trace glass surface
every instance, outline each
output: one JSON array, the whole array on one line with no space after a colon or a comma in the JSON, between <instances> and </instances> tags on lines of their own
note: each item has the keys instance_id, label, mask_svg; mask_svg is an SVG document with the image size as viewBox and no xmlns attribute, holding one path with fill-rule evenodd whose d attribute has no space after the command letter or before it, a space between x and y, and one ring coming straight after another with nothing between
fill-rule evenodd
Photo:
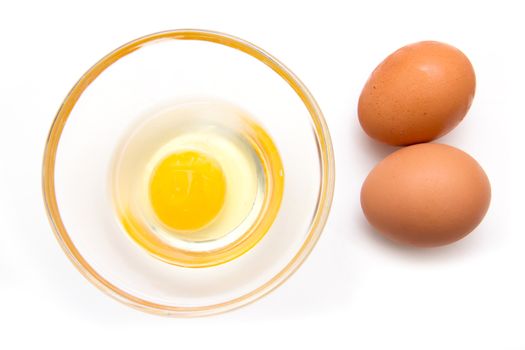
<instances>
[{"instance_id":1,"label":"glass surface","mask_svg":"<svg viewBox=\"0 0 525 350\"><path fill-rule=\"evenodd\" d=\"M265 52L245 41L220 33L195 30L181 30L153 34L129 43L106 56L81 78L64 102L51 129L45 155L43 181L46 204L52 225L63 248L74 263L89 280L115 298L143 310L171 315L201 315L225 311L251 302L279 285L301 264L315 244L326 221L333 193L334 175L333 155L328 131L320 111L313 98L299 80L284 66ZM154 257L133 241L120 225L112 204L110 175L115 153L131 125L138 123L148 112L176 100L210 98L229 102L247 112L268 132L280 154L286 179L280 208L269 230L255 246L244 254L221 265L201 268L190 268L169 264Z\"/></svg>"}]
</instances>

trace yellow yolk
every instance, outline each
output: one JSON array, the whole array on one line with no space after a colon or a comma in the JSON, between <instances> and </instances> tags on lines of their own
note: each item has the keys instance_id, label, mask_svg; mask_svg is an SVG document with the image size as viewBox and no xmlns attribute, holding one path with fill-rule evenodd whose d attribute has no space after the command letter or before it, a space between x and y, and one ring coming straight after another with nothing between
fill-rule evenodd
<instances>
[{"instance_id":1,"label":"yellow yolk","mask_svg":"<svg viewBox=\"0 0 525 350\"><path fill-rule=\"evenodd\" d=\"M194 150L174 153L163 159L154 170L151 177L149 191L151 205L156 216L168 228L179 231L195 231L211 223L223 207L226 191L226 179L219 163L205 154Z\"/></svg>"}]
</instances>

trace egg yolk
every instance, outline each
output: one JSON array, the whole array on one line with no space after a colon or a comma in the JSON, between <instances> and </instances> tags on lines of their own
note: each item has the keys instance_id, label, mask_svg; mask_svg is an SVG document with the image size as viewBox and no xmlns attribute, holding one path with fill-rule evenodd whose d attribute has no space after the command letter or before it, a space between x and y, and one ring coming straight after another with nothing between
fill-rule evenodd
<instances>
[{"instance_id":1,"label":"egg yolk","mask_svg":"<svg viewBox=\"0 0 525 350\"><path fill-rule=\"evenodd\" d=\"M203 153L191 150L174 153L163 159L154 170L151 177L149 191L151 205L156 216L168 228L179 231L194 231L204 227L212 222L214 218L218 215L224 204L226 191L226 180L219 163L214 159Z\"/></svg>"}]
</instances>

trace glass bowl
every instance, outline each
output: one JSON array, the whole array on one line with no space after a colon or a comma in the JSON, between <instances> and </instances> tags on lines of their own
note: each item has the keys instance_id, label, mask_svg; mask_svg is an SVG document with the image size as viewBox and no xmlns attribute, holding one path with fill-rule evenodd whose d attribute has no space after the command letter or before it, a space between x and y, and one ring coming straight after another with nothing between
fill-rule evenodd
<instances>
[{"instance_id":1,"label":"glass bowl","mask_svg":"<svg viewBox=\"0 0 525 350\"><path fill-rule=\"evenodd\" d=\"M275 58L247 41L222 33L200 30L174 30L149 35L127 43L104 57L83 75L67 95L52 125L45 150L43 168L43 185L44 199L51 225L66 255L86 278L103 291L118 300L143 311L172 316L198 316L224 312L247 304L270 292L286 280L304 261L319 238L328 216L334 189L334 159L329 132L320 109L309 91L293 73ZM223 264L201 268L190 268L169 264L149 254L132 240L119 224L112 203L109 176L115 151L132 124L137 124L146 111L178 98L191 98L205 96L231 102L249 112L270 134L280 154L285 174L285 184L281 205L274 222L259 243L242 255Z\"/></svg>"}]
</instances>

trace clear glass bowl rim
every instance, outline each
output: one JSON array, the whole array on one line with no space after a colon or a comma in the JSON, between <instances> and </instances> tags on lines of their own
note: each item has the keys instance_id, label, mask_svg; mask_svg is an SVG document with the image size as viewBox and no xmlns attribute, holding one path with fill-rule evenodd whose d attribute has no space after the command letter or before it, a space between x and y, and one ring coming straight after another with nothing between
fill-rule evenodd
<instances>
[{"instance_id":1,"label":"clear glass bowl rim","mask_svg":"<svg viewBox=\"0 0 525 350\"><path fill-rule=\"evenodd\" d=\"M80 78L67 95L56 115L48 135L44 153L42 179L44 202L49 220L56 237L67 256L84 277L108 295L123 303L140 310L156 314L172 316L202 316L225 312L248 304L266 295L284 282L296 271L309 255L319 238L327 220L332 202L335 182L335 164L333 150L329 131L319 106L304 84L285 66L275 58L260 48L242 39L221 32L193 29L181 29L160 32L144 36L121 46L101 59ZM194 307L165 305L148 301L131 294L117 287L94 270L77 249L69 235L61 218L55 191L55 168L56 154L63 129L72 110L86 88L107 68L120 59L144 46L162 40L199 40L223 45L238 50L255 58L265 64L287 82L301 99L310 114L321 163L320 190L315 214L306 237L299 250L283 269L265 283L250 292L225 302L203 306Z\"/></svg>"}]
</instances>

